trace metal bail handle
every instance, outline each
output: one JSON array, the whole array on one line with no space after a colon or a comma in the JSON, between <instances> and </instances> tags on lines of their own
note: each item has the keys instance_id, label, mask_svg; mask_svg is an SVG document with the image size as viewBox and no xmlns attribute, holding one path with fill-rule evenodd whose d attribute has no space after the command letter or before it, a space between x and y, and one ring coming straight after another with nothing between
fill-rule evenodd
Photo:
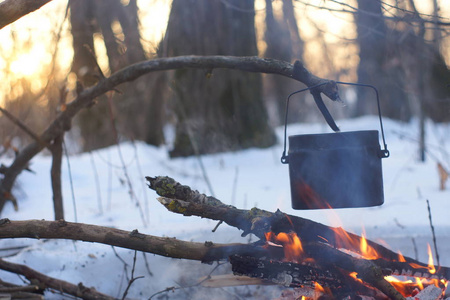
<instances>
[{"instance_id":1,"label":"metal bail handle","mask_svg":"<svg viewBox=\"0 0 450 300\"><path fill-rule=\"evenodd\" d=\"M285 120L284 133L284 149L282 154L281 161L284 165L285 164L289 163L289 159L286 154L287 132L287 124L288 112L290 97L294 95L308 90L313 90L312 93L314 97L316 104L320 110L328 124L336 133L340 131L336 125L333 118L324 104L319 92L312 89L319 87L328 83L329 82L324 82L301 90L296 91L292 93L287 97L286 104ZM386 158L390 156L389 150L387 149L387 145L385 140L384 129L382 120L380 103L378 90L374 86L366 84L351 83L345 82L341 82L337 81L336 84L340 84L358 86L371 88L375 91L381 131L384 148L384 150L380 150L379 157L382 158Z\"/></svg>"}]
</instances>

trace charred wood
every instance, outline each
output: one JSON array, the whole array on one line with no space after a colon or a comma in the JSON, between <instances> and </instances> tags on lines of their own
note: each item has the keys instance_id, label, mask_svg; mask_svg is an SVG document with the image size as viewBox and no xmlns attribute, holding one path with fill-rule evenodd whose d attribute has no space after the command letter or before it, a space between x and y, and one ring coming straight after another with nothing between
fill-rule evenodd
<instances>
[{"instance_id":1,"label":"charred wood","mask_svg":"<svg viewBox=\"0 0 450 300\"><path fill-rule=\"evenodd\" d=\"M332 269L323 270L307 264L301 264L290 262L284 262L276 260L272 260L263 258L259 259L251 256L231 255L230 260L234 274L266 279L271 281L276 284L291 287L314 287L316 282L322 286L334 289L344 289L345 287L341 274L336 271L331 271Z\"/></svg>"},{"instance_id":2,"label":"charred wood","mask_svg":"<svg viewBox=\"0 0 450 300\"><path fill-rule=\"evenodd\" d=\"M271 231L275 233L295 231L303 242L325 242L338 249L343 248L356 253L360 253L361 237L357 235L339 228L334 228L306 219L296 216L288 215L278 210L274 213L256 208L249 210L242 210L230 205L226 205L216 198L199 193L199 192L177 182L173 178L159 176L154 178L146 177L150 187L161 197L157 200L170 211L188 216L194 215L215 220L219 220L239 229L243 230L243 236L252 233L261 239L265 241L265 233ZM405 256L405 263L396 263L399 259L398 254L368 239L367 244L386 260L378 260L373 262L388 273L395 270L414 270L410 264L414 264L415 268L420 267L421 277L432 277L427 265ZM437 270L436 277L450 279L450 268L435 266ZM342 241L338 236L345 236L347 241ZM396 262L390 268L389 264Z\"/></svg>"}]
</instances>

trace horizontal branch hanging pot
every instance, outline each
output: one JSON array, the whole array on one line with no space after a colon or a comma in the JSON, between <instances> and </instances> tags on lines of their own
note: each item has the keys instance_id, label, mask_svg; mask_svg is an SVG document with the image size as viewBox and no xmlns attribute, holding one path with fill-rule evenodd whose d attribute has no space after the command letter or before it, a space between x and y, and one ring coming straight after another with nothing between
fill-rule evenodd
<instances>
[{"instance_id":1,"label":"horizontal branch hanging pot","mask_svg":"<svg viewBox=\"0 0 450 300\"><path fill-rule=\"evenodd\" d=\"M384 201L381 158L387 158L389 154L385 140L378 94L374 86L368 85L339 82L336 83L355 85L373 88L376 94L384 151L379 146L379 132L376 130L340 132L327 108L324 104L319 91L315 88L326 83L319 84L290 94L287 98L284 137L284 149L281 161L285 164L289 164L292 209L316 209L366 207L382 205ZM310 89L314 99L325 119L335 133L321 134L310 134L289 136L289 152L286 156L286 137L289 100L291 96Z\"/></svg>"}]
</instances>

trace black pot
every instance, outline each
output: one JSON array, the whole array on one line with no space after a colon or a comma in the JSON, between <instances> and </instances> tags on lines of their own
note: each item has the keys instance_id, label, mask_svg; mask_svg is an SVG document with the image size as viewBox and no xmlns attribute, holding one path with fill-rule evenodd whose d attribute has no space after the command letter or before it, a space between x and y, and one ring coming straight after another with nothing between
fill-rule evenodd
<instances>
[{"instance_id":1,"label":"black pot","mask_svg":"<svg viewBox=\"0 0 450 300\"><path fill-rule=\"evenodd\" d=\"M383 153L380 148L378 140L378 131L368 131L342 132L326 134L294 135L289 137L289 150L288 155L292 205L293 209L313 209L336 208L367 207L380 205L384 204L381 157L383 157Z\"/></svg>"},{"instance_id":2,"label":"black pot","mask_svg":"<svg viewBox=\"0 0 450 300\"><path fill-rule=\"evenodd\" d=\"M318 209L341 208L368 207L382 205L384 200L381 158L389 157L389 152L385 143L381 115L379 111L384 149L380 148L378 131L374 130L364 131L340 132L320 97L320 93L312 92L316 102L330 127L337 132L326 134L313 134L289 136L289 152L286 156L286 122L285 127L284 151L281 161L289 164L292 209ZM298 92L294 92L288 97L287 110L289 102L289 97Z\"/></svg>"}]
</instances>

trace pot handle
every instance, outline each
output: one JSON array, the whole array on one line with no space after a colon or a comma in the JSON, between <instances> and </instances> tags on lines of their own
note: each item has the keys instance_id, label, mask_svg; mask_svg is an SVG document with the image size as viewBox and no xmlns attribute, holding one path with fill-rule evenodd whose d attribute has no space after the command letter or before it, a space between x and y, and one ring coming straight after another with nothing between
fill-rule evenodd
<instances>
[{"instance_id":1,"label":"pot handle","mask_svg":"<svg viewBox=\"0 0 450 300\"><path fill-rule=\"evenodd\" d=\"M287 97L286 104L285 120L284 133L284 149L282 154L281 161L284 164L290 163L288 157L286 154L287 132L287 125L288 109L289 105L290 97L294 95L308 90L312 90L312 94L314 98L316 104L320 110L328 124L336 133L340 131L331 115L323 102L320 92L314 89L328 83L328 81L322 83L305 88L301 90L296 91L292 93ZM356 86L367 87L371 88L375 91L376 95L377 105L379 118L384 150L380 150L379 155L380 158L386 158L390 156L389 150L387 149L387 145L385 140L384 129L382 120L380 103L378 90L372 85L355 83L342 82L336 81L336 84L340 84Z\"/></svg>"}]
</instances>

